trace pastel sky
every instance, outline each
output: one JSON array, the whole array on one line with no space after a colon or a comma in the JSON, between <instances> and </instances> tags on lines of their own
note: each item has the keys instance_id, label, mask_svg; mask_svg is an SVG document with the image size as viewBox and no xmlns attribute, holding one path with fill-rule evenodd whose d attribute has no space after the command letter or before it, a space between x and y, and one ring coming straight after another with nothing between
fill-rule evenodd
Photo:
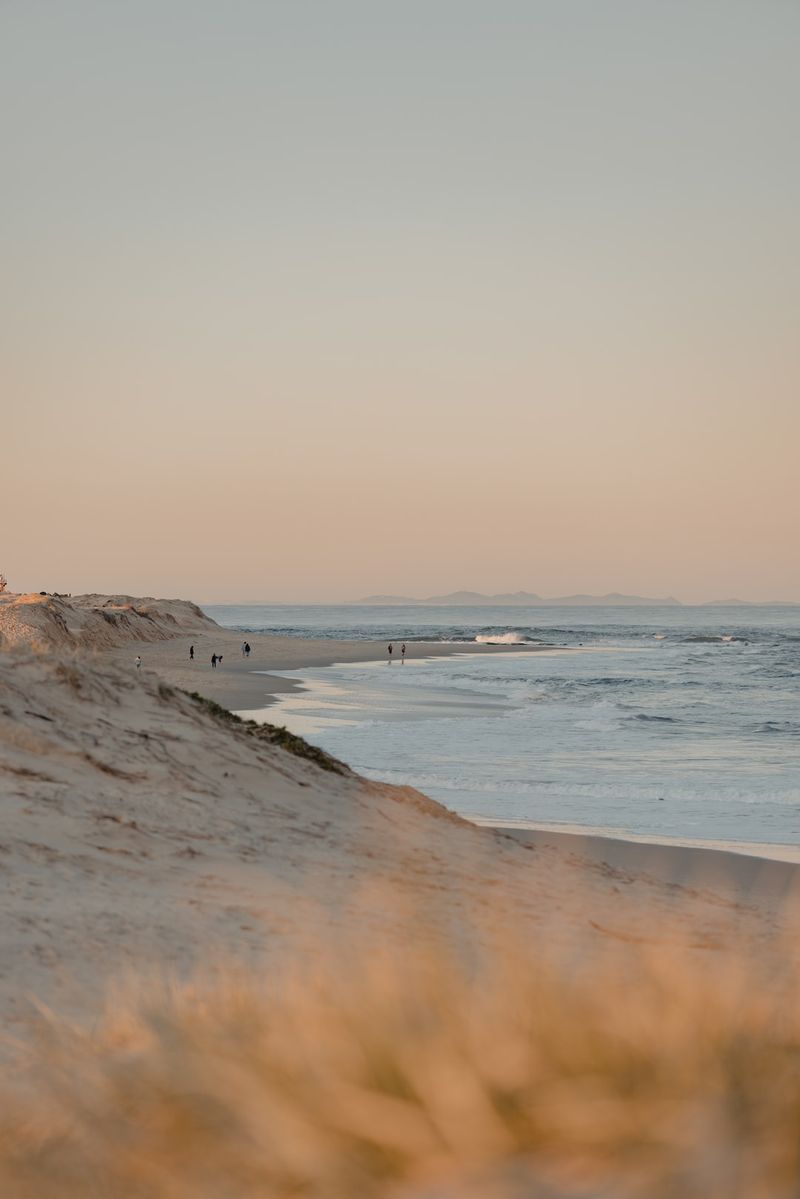
<instances>
[{"instance_id":1,"label":"pastel sky","mask_svg":"<svg viewBox=\"0 0 800 1199\"><path fill-rule=\"evenodd\" d=\"M684 599L800 599L798 447L800 443L800 4L788 0L174 0L6 0L0 7L2 173L0 564L14 589L127 592L218 600L338 600L378 591L423 595L453 589L672 593Z\"/></svg>"}]
</instances>

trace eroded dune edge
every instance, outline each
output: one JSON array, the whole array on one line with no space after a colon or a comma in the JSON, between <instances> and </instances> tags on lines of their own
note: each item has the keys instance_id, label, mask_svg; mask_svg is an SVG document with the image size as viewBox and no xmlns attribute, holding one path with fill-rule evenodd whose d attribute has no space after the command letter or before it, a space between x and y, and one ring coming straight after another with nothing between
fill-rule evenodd
<instances>
[{"instance_id":1,"label":"eroded dune edge","mask_svg":"<svg viewBox=\"0 0 800 1199\"><path fill-rule=\"evenodd\" d=\"M94 1194L126 1197L649 1195L789 1196L800 1177L796 1132L800 1092L795 1066L800 1046L792 896L777 897L708 876L676 883L643 867L621 869L575 850L522 841L471 825L416 791L371 783L298 740L242 722L104 651L128 642L128 621L144 621L166 637L170 622L207 621L193 606L136 600L108 606L126 620L105 620L102 600L4 601L0 663L0 893L0 1003L8 1067L0 1101L0 1191L21 1199ZM25 611L12 637L6 613ZM67 635L47 634L56 612Z\"/></svg>"},{"instance_id":2,"label":"eroded dune edge","mask_svg":"<svg viewBox=\"0 0 800 1199\"><path fill-rule=\"evenodd\" d=\"M68 596L43 593L26 594L0 594L0 647L24 645L55 649L83 649L108 650L132 642L155 642L169 639L181 634L200 634L217 629L216 623L205 615L199 607L190 601L96 595Z\"/></svg>"}]
</instances>

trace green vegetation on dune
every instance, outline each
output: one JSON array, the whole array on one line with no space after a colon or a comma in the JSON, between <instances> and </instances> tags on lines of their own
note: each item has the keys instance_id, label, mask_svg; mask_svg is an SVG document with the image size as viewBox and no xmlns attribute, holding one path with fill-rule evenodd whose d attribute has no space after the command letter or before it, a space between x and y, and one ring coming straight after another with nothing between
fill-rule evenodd
<instances>
[{"instance_id":1,"label":"green vegetation on dune","mask_svg":"<svg viewBox=\"0 0 800 1199\"><path fill-rule=\"evenodd\" d=\"M197 692L182 692L201 706L215 719L220 723L246 733L271 745L275 745L299 757L312 761L322 769L342 775L347 775L351 773L347 766L321 749L310 744L302 738L288 731L285 727L243 719L221 705Z\"/></svg>"}]
</instances>

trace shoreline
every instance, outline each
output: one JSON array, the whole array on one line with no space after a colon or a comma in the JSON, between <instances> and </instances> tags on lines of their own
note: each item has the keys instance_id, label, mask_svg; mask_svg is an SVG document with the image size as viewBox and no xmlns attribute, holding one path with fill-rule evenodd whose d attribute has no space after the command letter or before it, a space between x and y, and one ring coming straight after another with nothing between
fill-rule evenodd
<instances>
[{"instance_id":1,"label":"shoreline","mask_svg":"<svg viewBox=\"0 0 800 1199\"><path fill-rule=\"evenodd\" d=\"M142 659L142 670L151 670L169 685L200 694L236 712L263 710L275 702L278 695L302 689L302 682L270 672L300 670L341 664L386 661L386 642L371 640L338 640L245 632L220 628L219 632L204 633L194 636L183 635L157 642L130 642L119 648L97 652L121 664L130 665L139 654ZM505 645L462 642L407 642L406 657L408 661L470 654L537 653L550 651L571 652L571 648L546 645ZM223 654L223 666L212 669L210 660L212 653ZM242 641L250 643L252 652L248 658L241 656ZM189 661L190 645L195 647L195 660Z\"/></svg>"},{"instance_id":2,"label":"shoreline","mask_svg":"<svg viewBox=\"0 0 800 1199\"><path fill-rule=\"evenodd\" d=\"M338 640L245 632L222 628L218 631L148 643L132 642L113 650L96 651L103 657L128 665L140 654L143 660L142 671L151 670L166 683L190 692L194 691L238 714L264 716L282 696L303 691L305 681L271 673L386 660L386 643L373 640ZM462 817L479 828L491 829L525 844L559 846L562 851L577 852L613 868L621 867L639 871L646 865L667 881L690 880L698 871L702 854L704 879L710 867L726 866L737 878L754 876L740 863L751 862L774 868L772 890L788 887L790 876L797 881L791 885L800 888L800 847L664 838L579 826L557 827L469 814ZM543 645L492 645L464 642L406 642L408 660L493 653L581 652L578 648ZM223 666L214 670L210 664L210 655L223 652ZM241 644L246 639L253 649L249 658L241 657ZM190 663L187 651L194 644L196 659Z\"/></svg>"},{"instance_id":3,"label":"shoreline","mask_svg":"<svg viewBox=\"0 0 800 1199\"><path fill-rule=\"evenodd\" d=\"M570 831L555 831L550 828L499 824L495 821L478 822L474 823L537 851L584 860L593 869L628 884L636 878L650 878L669 887L679 887L690 892L715 893L738 905L760 901L772 912L773 918L784 920L800 903L800 846L795 859L765 856L716 844L650 840L643 837L631 839L601 835L575 828Z\"/></svg>"},{"instance_id":4,"label":"shoreline","mask_svg":"<svg viewBox=\"0 0 800 1199\"><path fill-rule=\"evenodd\" d=\"M20 1021L27 993L79 1017L89 996L133 962L164 963L184 977L218 945L245 962L268 963L317 937L317 918L334 937L356 926L384 946L388 935L401 944L438 928L471 930L496 910L500 926L536 929L567 952L622 943L716 949L780 945L800 894L800 872L795 864L695 846L658 845L571 832L463 818L413 788L323 768L302 743L235 725L174 689L197 691L227 707L262 708L277 691L301 687L313 666L381 659L386 643L250 635L251 658L241 657L242 632L211 627L156 642L129 641L115 649L59 645L10 653L4 673L0 735L9 797L3 888L7 914L0 949L15 966L0 985L0 1020ZM456 655L466 664L479 653L512 653L511 674L517 673L525 652L565 653L557 648L409 642L409 658L424 676L436 658ZM223 669L211 670L211 652L224 654ZM299 671L289 679L257 671ZM528 663L532 674L548 663Z\"/></svg>"},{"instance_id":5,"label":"shoreline","mask_svg":"<svg viewBox=\"0 0 800 1199\"><path fill-rule=\"evenodd\" d=\"M707 856L707 863L736 865L743 859L785 867L797 875L795 884L800 891L800 845L776 842L726 841L711 839L628 832L622 829L567 824L557 825L521 819L505 819L458 810L459 816L480 828L486 828L524 842L558 844L563 850L584 851L588 846L590 858L600 858L609 863L623 860L634 869L639 870L645 857L657 867L656 873L674 881L678 878L685 880L692 873L686 867L663 869L669 858L675 863L682 861L682 851ZM283 696L306 691L313 703L314 689L321 682L275 677L276 688L270 702L280 706ZM246 719L270 721L270 708L266 706L259 710L240 710L237 714ZM313 730L303 727L296 712L293 730L302 736L313 736ZM783 877L778 868L774 875ZM697 855L695 865L701 862Z\"/></svg>"},{"instance_id":6,"label":"shoreline","mask_svg":"<svg viewBox=\"0 0 800 1199\"><path fill-rule=\"evenodd\" d=\"M666 835L630 833L623 830L568 824L558 825L522 820L499 821L493 817L467 814L463 817L480 826L511 834L535 834L540 837L589 839L594 842L610 843L657 849L694 850L759 859L768 862L777 862L796 867L800 866L800 846L775 842L722 841L713 839L672 837Z\"/></svg>"}]
</instances>

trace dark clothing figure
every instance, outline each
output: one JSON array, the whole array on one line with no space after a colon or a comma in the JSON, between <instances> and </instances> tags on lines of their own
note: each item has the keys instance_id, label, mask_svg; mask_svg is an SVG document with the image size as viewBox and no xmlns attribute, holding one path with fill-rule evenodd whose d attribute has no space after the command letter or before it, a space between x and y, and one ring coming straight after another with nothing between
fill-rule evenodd
<instances>
[{"instance_id":1,"label":"dark clothing figure","mask_svg":"<svg viewBox=\"0 0 800 1199\"><path fill-rule=\"evenodd\" d=\"M401 646L401 665L404 665L404 660L406 652L406 645L404 642Z\"/></svg>"},{"instance_id":2,"label":"dark clothing figure","mask_svg":"<svg viewBox=\"0 0 800 1199\"><path fill-rule=\"evenodd\" d=\"M249 643L245 643L245 657L249 657L251 651L251 647Z\"/></svg>"},{"instance_id":3,"label":"dark clothing figure","mask_svg":"<svg viewBox=\"0 0 800 1199\"><path fill-rule=\"evenodd\" d=\"M189 649L189 657L190 661L194 661L194 647L192 644Z\"/></svg>"},{"instance_id":4,"label":"dark clothing figure","mask_svg":"<svg viewBox=\"0 0 800 1199\"><path fill-rule=\"evenodd\" d=\"M217 666L217 655L214 653L211 658L211 662L212 668L216 668Z\"/></svg>"},{"instance_id":5,"label":"dark clothing figure","mask_svg":"<svg viewBox=\"0 0 800 1199\"><path fill-rule=\"evenodd\" d=\"M388 663L391 667L392 662L393 646L392 643L389 643L388 648Z\"/></svg>"}]
</instances>

